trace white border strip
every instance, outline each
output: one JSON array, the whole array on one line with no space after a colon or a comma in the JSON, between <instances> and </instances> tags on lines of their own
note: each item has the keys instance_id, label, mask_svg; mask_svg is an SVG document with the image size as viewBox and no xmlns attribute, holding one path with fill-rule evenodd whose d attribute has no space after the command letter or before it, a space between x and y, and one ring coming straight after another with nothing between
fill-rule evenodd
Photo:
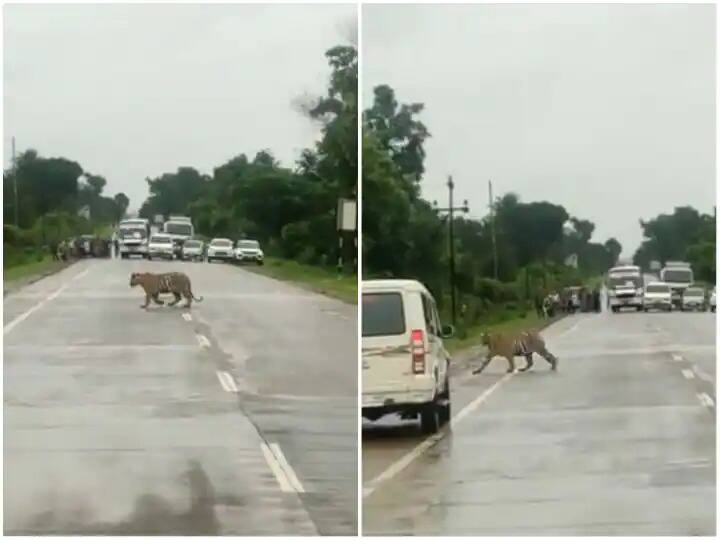
<instances>
[{"instance_id":1,"label":"white border strip","mask_svg":"<svg viewBox=\"0 0 720 540\"><path fill-rule=\"evenodd\" d=\"M29 317L33 313L42 307L47 303L57 297L66 289L71 285L73 281L83 276L89 272L90 266L83 271L73 277L69 281L39 302L4 326L3 331L4 335L8 334L11 331L19 324Z\"/></svg>"},{"instance_id":2,"label":"white border strip","mask_svg":"<svg viewBox=\"0 0 720 540\"><path fill-rule=\"evenodd\" d=\"M271 443L269 446L290 484L297 493L305 493L305 490L292 468L285 457L280 447L277 443Z\"/></svg>"},{"instance_id":3,"label":"white border strip","mask_svg":"<svg viewBox=\"0 0 720 540\"><path fill-rule=\"evenodd\" d=\"M281 490L286 493L290 493L294 492L285 474L273 453L267 444L263 442L260 446L267 463L279 483Z\"/></svg>"},{"instance_id":4,"label":"white border strip","mask_svg":"<svg viewBox=\"0 0 720 540\"><path fill-rule=\"evenodd\" d=\"M380 484L396 476L431 447L439 440L444 437L444 432L442 431L428 437L399 459L393 463L377 476L364 484L362 497L365 498L372 494ZM488 399L493 392L517 373L516 372L506 374L465 407L450 420L451 424L456 425Z\"/></svg>"}]
</instances>

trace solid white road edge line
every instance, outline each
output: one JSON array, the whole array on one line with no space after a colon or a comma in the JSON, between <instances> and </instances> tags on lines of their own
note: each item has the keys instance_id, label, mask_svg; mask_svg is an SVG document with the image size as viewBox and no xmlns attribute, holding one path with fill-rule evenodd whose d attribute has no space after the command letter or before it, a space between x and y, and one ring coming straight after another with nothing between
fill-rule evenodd
<instances>
[{"instance_id":1,"label":"solid white road edge line","mask_svg":"<svg viewBox=\"0 0 720 540\"><path fill-rule=\"evenodd\" d=\"M402 471L429 448L444 436L442 431L428 437L403 456L393 463L382 472L374 478L366 483L363 488L363 498L371 495L380 484L394 477ZM455 425L486 401L491 394L504 383L518 372L514 372L506 374L474 400L463 408L461 411L451 418L451 424Z\"/></svg>"},{"instance_id":2,"label":"solid white road edge line","mask_svg":"<svg viewBox=\"0 0 720 540\"><path fill-rule=\"evenodd\" d=\"M271 443L270 448L284 472L294 490L299 493L305 493L305 490L292 468L286 459L280 447L277 443Z\"/></svg>"},{"instance_id":3,"label":"solid white road edge line","mask_svg":"<svg viewBox=\"0 0 720 540\"><path fill-rule=\"evenodd\" d=\"M83 276L89 272L90 266L83 271L73 277L69 281L23 313L18 316L4 327L4 335L10 332L19 324L30 316L34 312L41 308L41 307L61 294L66 288L70 286L73 281Z\"/></svg>"},{"instance_id":4,"label":"solid white road edge line","mask_svg":"<svg viewBox=\"0 0 720 540\"><path fill-rule=\"evenodd\" d=\"M267 463L277 480L282 491L288 493L294 492L292 487L275 456L267 444L263 442L260 446Z\"/></svg>"}]
</instances>

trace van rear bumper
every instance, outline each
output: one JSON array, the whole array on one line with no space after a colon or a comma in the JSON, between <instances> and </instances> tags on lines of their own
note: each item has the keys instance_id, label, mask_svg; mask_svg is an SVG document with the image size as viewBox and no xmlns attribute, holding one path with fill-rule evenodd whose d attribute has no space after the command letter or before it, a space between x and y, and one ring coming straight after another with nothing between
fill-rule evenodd
<instances>
[{"instance_id":1,"label":"van rear bumper","mask_svg":"<svg viewBox=\"0 0 720 540\"><path fill-rule=\"evenodd\" d=\"M412 407L426 404L434 400L434 387L432 385L425 389L416 389L403 391L387 392L364 392L362 398L362 405L363 411L366 409L383 409L388 411L383 414L405 410Z\"/></svg>"}]
</instances>

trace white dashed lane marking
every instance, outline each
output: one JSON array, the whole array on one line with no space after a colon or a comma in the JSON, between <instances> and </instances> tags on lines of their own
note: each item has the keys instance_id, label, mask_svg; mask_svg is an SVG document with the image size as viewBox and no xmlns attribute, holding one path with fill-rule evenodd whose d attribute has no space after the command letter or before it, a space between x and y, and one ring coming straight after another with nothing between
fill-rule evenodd
<instances>
[{"instance_id":1,"label":"white dashed lane marking","mask_svg":"<svg viewBox=\"0 0 720 540\"><path fill-rule=\"evenodd\" d=\"M677 362L681 362L683 361L683 357L681 355L673 354L672 356L673 360Z\"/></svg>"},{"instance_id":2,"label":"white dashed lane marking","mask_svg":"<svg viewBox=\"0 0 720 540\"><path fill-rule=\"evenodd\" d=\"M225 371L217 371L216 373L221 385L226 392L230 392L237 393L238 389L235 383L234 379L231 374Z\"/></svg>"},{"instance_id":3,"label":"white dashed lane marking","mask_svg":"<svg viewBox=\"0 0 720 540\"><path fill-rule=\"evenodd\" d=\"M713 377L706 373L696 366L693 366L693 370L696 376L700 379L706 382L713 383L715 382Z\"/></svg>"},{"instance_id":4,"label":"white dashed lane marking","mask_svg":"<svg viewBox=\"0 0 720 540\"><path fill-rule=\"evenodd\" d=\"M182 316L185 321L190 322L192 321L192 317L191 314L187 313L183 313Z\"/></svg>"},{"instance_id":5,"label":"white dashed lane marking","mask_svg":"<svg viewBox=\"0 0 720 540\"><path fill-rule=\"evenodd\" d=\"M683 369L682 372L683 376L687 379L693 379L695 376L694 372L692 370L688 369Z\"/></svg>"},{"instance_id":6,"label":"white dashed lane marking","mask_svg":"<svg viewBox=\"0 0 720 540\"><path fill-rule=\"evenodd\" d=\"M210 343L207 337L201 334L196 334L196 338L200 346L205 348L209 348L211 344Z\"/></svg>"},{"instance_id":7,"label":"white dashed lane marking","mask_svg":"<svg viewBox=\"0 0 720 540\"><path fill-rule=\"evenodd\" d=\"M705 406L710 408L714 408L715 404L712 398L706 393L698 393L697 396L701 403Z\"/></svg>"}]
</instances>

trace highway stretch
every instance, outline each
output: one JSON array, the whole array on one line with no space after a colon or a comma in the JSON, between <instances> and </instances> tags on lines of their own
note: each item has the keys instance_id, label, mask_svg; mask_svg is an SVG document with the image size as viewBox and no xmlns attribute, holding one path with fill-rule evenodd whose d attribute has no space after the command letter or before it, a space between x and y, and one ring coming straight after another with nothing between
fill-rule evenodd
<instances>
[{"instance_id":1,"label":"highway stretch","mask_svg":"<svg viewBox=\"0 0 720 540\"><path fill-rule=\"evenodd\" d=\"M715 409L715 316L710 313L612 313L570 315L543 331L549 349L560 357L558 373L552 373L544 360L537 358L532 372L507 375L505 361L496 358L481 375L471 376L470 369L480 363L476 353L458 359L453 368L453 422L436 436L423 439L416 422L390 419L374 423L363 421L363 532L372 535L714 535L716 514Z\"/></svg>"},{"instance_id":2,"label":"highway stretch","mask_svg":"<svg viewBox=\"0 0 720 540\"><path fill-rule=\"evenodd\" d=\"M357 308L229 265L135 260L85 260L4 298L4 530L6 534L96 534L237 535L357 534ZM195 294L205 299L190 308L152 306L147 312L139 308L145 299L141 289L129 287L130 273L143 270L159 272L181 270L190 276Z\"/></svg>"}]
</instances>

